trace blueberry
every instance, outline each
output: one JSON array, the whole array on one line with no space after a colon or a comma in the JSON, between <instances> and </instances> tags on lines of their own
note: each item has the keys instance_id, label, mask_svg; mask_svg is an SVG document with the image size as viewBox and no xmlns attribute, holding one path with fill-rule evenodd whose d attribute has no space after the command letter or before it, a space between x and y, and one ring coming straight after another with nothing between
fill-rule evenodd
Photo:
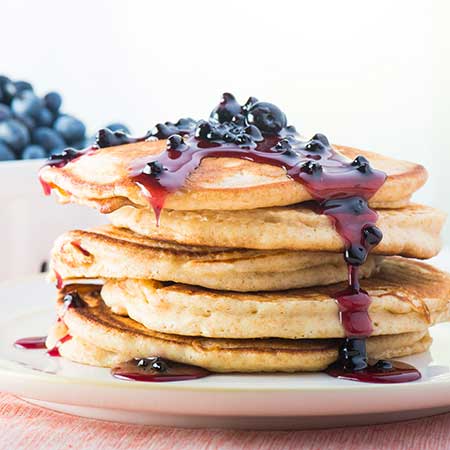
<instances>
[{"instance_id":1,"label":"blueberry","mask_svg":"<svg viewBox=\"0 0 450 450\"><path fill-rule=\"evenodd\" d=\"M17 92L17 90L13 82L8 79L4 76L3 82L0 82L0 88L2 100L3 103L10 104Z\"/></svg>"},{"instance_id":2,"label":"blueberry","mask_svg":"<svg viewBox=\"0 0 450 450\"><path fill-rule=\"evenodd\" d=\"M224 93L222 96L222 99L219 105L211 112L210 117L211 119L220 123L229 122L231 121L233 117L241 113L241 107L232 94L228 93Z\"/></svg>"},{"instance_id":3,"label":"blueberry","mask_svg":"<svg viewBox=\"0 0 450 450\"><path fill-rule=\"evenodd\" d=\"M255 142L259 142L263 140L263 137L260 131L257 127L253 125L250 125L245 128L245 133L252 137L252 138Z\"/></svg>"},{"instance_id":4,"label":"blueberry","mask_svg":"<svg viewBox=\"0 0 450 450\"><path fill-rule=\"evenodd\" d=\"M364 174L371 172L371 169L369 161L363 156L357 156L353 162L350 164L353 166L360 172Z\"/></svg>"},{"instance_id":5,"label":"blueberry","mask_svg":"<svg viewBox=\"0 0 450 450\"><path fill-rule=\"evenodd\" d=\"M261 132L269 134L278 134L287 124L287 120L285 114L276 106L270 103L264 102L258 102L251 106L248 112L248 119L249 123L259 128Z\"/></svg>"},{"instance_id":6,"label":"blueberry","mask_svg":"<svg viewBox=\"0 0 450 450\"><path fill-rule=\"evenodd\" d=\"M114 132L107 128L105 128L98 131L95 139L95 143L101 148L123 145L131 143L136 142L136 139L129 136L123 132L119 130Z\"/></svg>"},{"instance_id":7,"label":"blueberry","mask_svg":"<svg viewBox=\"0 0 450 450\"><path fill-rule=\"evenodd\" d=\"M248 112L251 107L258 102L258 99L255 97L251 96L242 107L242 109L244 112Z\"/></svg>"},{"instance_id":8,"label":"blueberry","mask_svg":"<svg viewBox=\"0 0 450 450\"><path fill-rule=\"evenodd\" d=\"M362 265L365 261L367 257L367 251L362 245L358 244L352 244L345 250L344 257L345 261L349 264L353 266L358 266Z\"/></svg>"},{"instance_id":9,"label":"blueberry","mask_svg":"<svg viewBox=\"0 0 450 450\"><path fill-rule=\"evenodd\" d=\"M198 124L195 134L196 137L202 139L208 140L210 138L211 130L212 132L212 127L210 123L205 121L200 121Z\"/></svg>"},{"instance_id":10,"label":"blueberry","mask_svg":"<svg viewBox=\"0 0 450 450\"><path fill-rule=\"evenodd\" d=\"M11 81L10 78L4 75L0 75L0 87L3 87L4 84Z\"/></svg>"},{"instance_id":11,"label":"blueberry","mask_svg":"<svg viewBox=\"0 0 450 450\"><path fill-rule=\"evenodd\" d=\"M275 148L276 150L281 152L288 151L292 149L292 146L290 142L286 139L281 139L275 146Z\"/></svg>"},{"instance_id":12,"label":"blueberry","mask_svg":"<svg viewBox=\"0 0 450 450\"><path fill-rule=\"evenodd\" d=\"M15 158L15 156L13 152L7 145L2 142L0 142L0 161L5 161L14 160Z\"/></svg>"},{"instance_id":13,"label":"blueberry","mask_svg":"<svg viewBox=\"0 0 450 450\"><path fill-rule=\"evenodd\" d=\"M329 146L330 144L328 139L325 135L320 133L316 133L312 138L312 140L321 142L323 144L326 146Z\"/></svg>"},{"instance_id":14,"label":"blueberry","mask_svg":"<svg viewBox=\"0 0 450 450\"><path fill-rule=\"evenodd\" d=\"M107 128L110 129L112 131L121 131L127 134L130 134L130 131L128 127L127 126L120 123L114 123L107 125L106 129Z\"/></svg>"},{"instance_id":15,"label":"blueberry","mask_svg":"<svg viewBox=\"0 0 450 450\"><path fill-rule=\"evenodd\" d=\"M47 127L37 127L32 133L32 142L41 146L46 150L49 151L57 149L62 150L66 145L64 140L54 129Z\"/></svg>"},{"instance_id":16,"label":"blueberry","mask_svg":"<svg viewBox=\"0 0 450 450\"><path fill-rule=\"evenodd\" d=\"M58 117L54 124L54 129L63 137L66 142L70 143L78 141L84 138L86 130L85 125L79 120L71 116L65 115Z\"/></svg>"},{"instance_id":17,"label":"blueberry","mask_svg":"<svg viewBox=\"0 0 450 450\"><path fill-rule=\"evenodd\" d=\"M147 175L152 175L154 176L160 174L164 169L164 168L161 163L160 163L156 161L152 161L154 162L147 163L147 164L141 172Z\"/></svg>"},{"instance_id":18,"label":"blueberry","mask_svg":"<svg viewBox=\"0 0 450 450\"><path fill-rule=\"evenodd\" d=\"M33 91L33 87L32 86L29 82L20 80L21 81L17 81L14 83L16 90L16 92L19 93L25 91Z\"/></svg>"},{"instance_id":19,"label":"blueberry","mask_svg":"<svg viewBox=\"0 0 450 450\"><path fill-rule=\"evenodd\" d=\"M0 121L2 121L8 119L12 117L12 114L10 109L7 105L1 104L0 105Z\"/></svg>"},{"instance_id":20,"label":"blueberry","mask_svg":"<svg viewBox=\"0 0 450 450\"><path fill-rule=\"evenodd\" d=\"M22 159L36 159L45 158L47 157L47 153L44 149L44 148L38 145L28 145L24 150L21 155Z\"/></svg>"},{"instance_id":21,"label":"blueberry","mask_svg":"<svg viewBox=\"0 0 450 450\"><path fill-rule=\"evenodd\" d=\"M74 142L72 145L72 147L78 150L84 149L85 148L89 145L86 139L83 139L77 142Z\"/></svg>"},{"instance_id":22,"label":"blueberry","mask_svg":"<svg viewBox=\"0 0 450 450\"><path fill-rule=\"evenodd\" d=\"M378 227L374 226L369 226L363 229L363 235L364 241L367 245L374 246L380 243L382 239L383 235L381 231Z\"/></svg>"},{"instance_id":23,"label":"blueberry","mask_svg":"<svg viewBox=\"0 0 450 450\"><path fill-rule=\"evenodd\" d=\"M322 166L318 163L310 160L306 162L300 167L301 172L304 172L310 175L316 176L321 174L323 170Z\"/></svg>"},{"instance_id":24,"label":"blueberry","mask_svg":"<svg viewBox=\"0 0 450 450\"><path fill-rule=\"evenodd\" d=\"M347 211L346 212L350 214L359 215L363 213L367 208L367 201L360 197L349 197L351 198L340 200L342 201L336 200L336 202L342 202L342 208Z\"/></svg>"},{"instance_id":25,"label":"blueberry","mask_svg":"<svg viewBox=\"0 0 450 450\"><path fill-rule=\"evenodd\" d=\"M393 368L393 364L388 360L378 360L374 365L373 367L376 369L381 370L392 370Z\"/></svg>"},{"instance_id":26,"label":"blueberry","mask_svg":"<svg viewBox=\"0 0 450 450\"><path fill-rule=\"evenodd\" d=\"M17 117L17 120L21 122L22 124L26 126L29 131L31 133L36 126L36 122L32 117L28 116L20 116L22 117Z\"/></svg>"},{"instance_id":27,"label":"blueberry","mask_svg":"<svg viewBox=\"0 0 450 450\"><path fill-rule=\"evenodd\" d=\"M366 344L364 339L352 338L345 338L342 342L339 349L339 356L340 362L345 370L354 371L363 370L368 367L367 361Z\"/></svg>"},{"instance_id":28,"label":"blueberry","mask_svg":"<svg viewBox=\"0 0 450 450\"><path fill-rule=\"evenodd\" d=\"M149 363L149 360L146 358L141 358L143 359L138 359L137 362L137 367L148 367Z\"/></svg>"},{"instance_id":29,"label":"blueberry","mask_svg":"<svg viewBox=\"0 0 450 450\"><path fill-rule=\"evenodd\" d=\"M49 92L51 93L46 94L44 98L44 103L47 108L54 113L57 113L62 103L62 99L60 95L58 93L54 92Z\"/></svg>"},{"instance_id":30,"label":"blueberry","mask_svg":"<svg viewBox=\"0 0 450 450\"><path fill-rule=\"evenodd\" d=\"M322 142L318 140L313 139L308 142L307 142L305 146L305 150L309 152L318 152L323 151L325 147L323 143Z\"/></svg>"},{"instance_id":31,"label":"blueberry","mask_svg":"<svg viewBox=\"0 0 450 450\"><path fill-rule=\"evenodd\" d=\"M158 372L166 372L169 368L167 364L163 359L159 357L156 357L151 360L152 366L151 364L152 369Z\"/></svg>"},{"instance_id":32,"label":"blueberry","mask_svg":"<svg viewBox=\"0 0 450 450\"><path fill-rule=\"evenodd\" d=\"M185 143L182 137L182 136L176 134L169 137L167 143L167 149L170 150L174 150L182 152L188 149L188 145L186 144Z\"/></svg>"},{"instance_id":33,"label":"blueberry","mask_svg":"<svg viewBox=\"0 0 450 450\"><path fill-rule=\"evenodd\" d=\"M48 127L52 125L54 118L52 113L48 108L44 107L39 110L39 112L36 117L36 122L38 126L46 126Z\"/></svg>"},{"instance_id":34,"label":"blueberry","mask_svg":"<svg viewBox=\"0 0 450 450\"><path fill-rule=\"evenodd\" d=\"M8 119L0 123L0 140L7 144L13 151L19 152L29 143L30 139L29 133L27 128L21 123L17 120L13 119Z\"/></svg>"},{"instance_id":35,"label":"blueberry","mask_svg":"<svg viewBox=\"0 0 450 450\"><path fill-rule=\"evenodd\" d=\"M19 117L28 116L33 118L37 118L39 114L42 107L42 101L31 91L23 91L14 97L11 104L11 108L14 114Z\"/></svg>"}]
</instances>

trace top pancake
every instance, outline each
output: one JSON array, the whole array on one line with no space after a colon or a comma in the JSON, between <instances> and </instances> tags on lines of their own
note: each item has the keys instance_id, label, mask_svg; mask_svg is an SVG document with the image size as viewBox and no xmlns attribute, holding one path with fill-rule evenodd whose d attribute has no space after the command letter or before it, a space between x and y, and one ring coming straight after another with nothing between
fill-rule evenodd
<instances>
[{"instance_id":1,"label":"top pancake","mask_svg":"<svg viewBox=\"0 0 450 450\"><path fill-rule=\"evenodd\" d=\"M289 179L282 168L233 158L206 158L188 179L184 188L168 196L164 207L175 210L236 210L288 205L311 200L311 195L302 184ZM82 156L60 168L47 166L40 171L41 179L55 189L61 202L72 202L93 206L105 213L111 212L125 205L131 205L137 207L149 207L148 202L141 190L130 177L130 171L135 162L160 153L165 149L166 140L150 141L100 149L92 154ZM386 182L370 201L371 206L379 208L394 208L408 204L411 195L425 183L427 176L426 170L420 165L345 146L333 146L337 151L352 160L359 155L365 156L374 168L384 171L388 176Z\"/></svg>"}]
</instances>

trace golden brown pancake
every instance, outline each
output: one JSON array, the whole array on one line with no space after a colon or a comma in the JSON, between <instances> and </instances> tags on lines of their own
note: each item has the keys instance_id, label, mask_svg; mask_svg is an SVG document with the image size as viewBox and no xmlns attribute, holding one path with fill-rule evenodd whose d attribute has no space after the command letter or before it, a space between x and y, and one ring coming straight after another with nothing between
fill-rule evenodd
<instances>
[{"instance_id":1,"label":"golden brown pancake","mask_svg":"<svg viewBox=\"0 0 450 450\"><path fill-rule=\"evenodd\" d=\"M115 226L129 228L137 233L157 239L191 245L203 245L273 250L278 249L330 252L342 252L344 248L343 241L327 216L319 214L304 205L296 205L288 207L277 207L235 211L186 211L164 210L161 217L160 226L156 226L153 214L150 210L125 207L110 214L109 218ZM401 209L378 211L379 217L376 225L383 231L383 239L379 245L373 249L373 254L398 255L419 258L428 258L437 254L441 247L440 232L446 217L445 213L433 208L421 205L411 205Z\"/></svg>"},{"instance_id":2,"label":"golden brown pancake","mask_svg":"<svg viewBox=\"0 0 450 450\"><path fill-rule=\"evenodd\" d=\"M167 285L151 280L126 279L122 280L110 280L105 283L101 294L104 301L115 313L126 314L149 329L165 333L218 338L261 338L272 337L294 339L340 338L346 336L339 319L338 305L333 295L345 288L345 283L329 286L274 292L241 293L216 291L180 284ZM373 335L397 334L425 330L434 323L450 320L450 275L426 264L397 257L389 257L382 262L377 274L361 283L372 299L369 314L373 324Z\"/></svg>"},{"instance_id":3,"label":"golden brown pancake","mask_svg":"<svg viewBox=\"0 0 450 450\"><path fill-rule=\"evenodd\" d=\"M282 168L233 158L206 158L189 178L184 188L168 197L165 205L168 209L181 210L238 210L294 204L313 199L302 184L289 179ZM93 206L106 213L125 205L148 208L148 201L140 189L130 178L130 169L136 165L136 161L159 154L165 149L166 141L144 142L100 149L93 154L80 157L62 167L44 167L40 174L43 181L54 187L61 202L73 202ZM411 195L426 182L427 174L425 169L420 165L345 146L335 146L336 150L352 160L358 155L364 155L375 168L383 170L388 176L386 182L370 201L372 207L394 208L408 204Z\"/></svg>"},{"instance_id":4,"label":"golden brown pancake","mask_svg":"<svg viewBox=\"0 0 450 450\"><path fill-rule=\"evenodd\" d=\"M58 341L69 333L73 338L58 346L62 356L79 363L109 367L131 359L157 355L178 362L200 366L215 372L279 372L318 371L323 370L337 359L339 340L236 339L213 339L172 335L151 331L131 319L113 314L100 298L97 288L83 286L79 291L84 302L82 306L69 308L64 316L64 323L60 322L53 326L47 339L47 348L53 348ZM429 348L432 340L426 330L420 332L386 336L371 337L367 341L368 356L375 359L405 356L424 351ZM58 308L64 308L61 295L58 300Z\"/></svg>"},{"instance_id":5,"label":"golden brown pancake","mask_svg":"<svg viewBox=\"0 0 450 450\"><path fill-rule=\"evenodd\" d=\"M67 284L70 280L83 278L118 279L130 278L151 279L196 285L218 290L247 291L278 290L335 283L346 279L348 275L347 267L341 254L333 253L286 251L265 251L199 246L189 246L150 239L123 228L107 225L88 231L75 230L64 234L55 242L52 252L51 266ZM381 258L370 256L361 271L362 278L374 273Z\"/></svg>"}]
</instances>

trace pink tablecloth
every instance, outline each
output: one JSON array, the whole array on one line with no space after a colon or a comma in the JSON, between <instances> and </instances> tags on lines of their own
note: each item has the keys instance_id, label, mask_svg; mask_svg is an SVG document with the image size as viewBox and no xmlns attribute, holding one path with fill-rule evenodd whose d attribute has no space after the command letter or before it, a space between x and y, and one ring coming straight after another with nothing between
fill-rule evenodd
<instances>
[{"instance_id":1,"label":"pink tablecloth","mask_svg":"<svg viewBox=\"0 0 450 450\"><path fill-rule=\"evenodd\" d=\"M44 449L90 449L94 450L109 449L181 449L186 450L221 449L269 449L273 450L304 449L377 450L386 449L423 450L450 449L450 414L396 424L340 429L282 432L217 430L190 430L146 427L105 422L74 417L45 410L28 404L9 395L0 393L0 450L21 449L25 450Z\"/></svg>"}]
</instances>

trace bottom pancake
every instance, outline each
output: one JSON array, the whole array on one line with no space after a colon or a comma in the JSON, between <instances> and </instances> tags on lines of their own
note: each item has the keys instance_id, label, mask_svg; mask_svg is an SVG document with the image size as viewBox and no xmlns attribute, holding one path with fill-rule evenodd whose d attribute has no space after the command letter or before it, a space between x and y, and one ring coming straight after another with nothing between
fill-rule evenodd
<instances>
[{"instance_id":1,"label":"bottom pancake","mask_svg":"<svg viewBox=\"0 0 450 450\"><path fill-rule=\"evenodd\" d=\"M324 370L337 359L340 339L291 340L287 339L217 339L198 337L191 337L154 332L131 319L113 314L101 299L98 286L67 286L58 299L58 309L62 320L57 322L50 331L47 341L47 348L58 346L61 356L76 362L97 366L110 367L133 358L160 356L178 362L200 366L214 372L307 372ZM427 350L431 344L431 338L426 331L372 337L367 340L368 356L375 359L406 356ZM64 294L76 290L80 297L69 306L64 304ZM67 335L73 337L64 339L63 344L59 341Z\"/></svg>"}]
</instances>

